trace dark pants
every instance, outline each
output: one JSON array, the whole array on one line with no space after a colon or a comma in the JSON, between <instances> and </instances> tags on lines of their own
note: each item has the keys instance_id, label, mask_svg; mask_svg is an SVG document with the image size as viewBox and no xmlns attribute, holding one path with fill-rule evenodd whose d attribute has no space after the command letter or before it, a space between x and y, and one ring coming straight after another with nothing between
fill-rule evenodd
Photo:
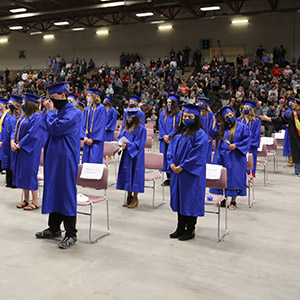
<instances>
[{"instance_id":1,"label":"dark pants","mask_svg":"<svg viewBox=\"0 0 300 300\"><path fill-rule=\"evenodd\" d=\"M12 171L10 169L6 169L6 185L9 187L11 187L13 183L12 180L13 182L13 178Z\"/></svg>"},{"instance_id":2,"label":"dark pants","mask_svg":"<svg viewBox=\"0 0 300 300\"><path fill-rule=\"evenodd\" d=\"M60 231L60 226L63 221L66 232L66 236L69 237L76 237L77 230L76 227L76 216L69 216L63 215L59 213L51 213L49 214L48 225L49 227L52 232L56 232Z\"/></svg>"},{"instance_id":3,"label":"dark pants","mask_svg":"<svg viewBox=\"0 0 300 300\"><path fill-rule=\"evenodd\" d=\"M188 216L182 215L178 212L178 229L183 230L185 230L189 232L193 232L195 230L195 226L197 222L197 217L192 216Z\"/></svg>"}]
</instances>

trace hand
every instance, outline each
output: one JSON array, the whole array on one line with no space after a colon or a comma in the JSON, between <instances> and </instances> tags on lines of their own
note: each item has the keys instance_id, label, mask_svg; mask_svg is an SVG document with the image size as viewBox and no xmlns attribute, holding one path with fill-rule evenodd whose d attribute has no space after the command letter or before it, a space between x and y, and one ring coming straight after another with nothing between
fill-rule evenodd
<instances>
[{"instance_id":1,"label":"hand","mask_svg":"<svg viewBox=\"0 0 300 300\"><path fill-rule=\"evenodd\" d=\"M271 122L272 121L271 118L265 115L261 116L260 115L260 119L263 121L267 121Z\"/></svg>"},{"instance_id":2,"label":"hand","mask_svg":"<svg viewBox=\"0 0 300 300\"><path fill-rule=\"evenodd\" d=\"M91 146L93 143L93 139L91 139L89 138L86 143L87 143L87 145Z\"/></svg>"},{"instance_id":3,"label":"hand","mask_svg":"<svg viewBox=\"0 0 300 300\"><path fill-rule=\"evenodd\" d=\"M47 110L51 110L55 107L54 106L53 102L49 99L45 101L45 106Z\"/></svg>"},{"instance_id":4,"label":"hand","mask_svg":"<svg viewBox=\"0 0 300 300\"><path fill-rule=\"evenodd\" d=\"M164 134L163 139L168 145L169 143L170 138L169 135L165 135Z\"/></svg>"},{"instance_id":5,"label":"hand","mask_svg":"<svg viewBox=\"0 0 300 300\"><path fill-rule=\"evenodd\" d=\"M87 142L89 138L88 137L84 137L84 141L83 139L84 143L88 143Z\"/></svg>"},{"instance_id":6,"label":"hand","mask_svg":"<svg viewBox=\"0 0 300 300\"><path fill-rule=\"evenodd\" d=\"M180 174L182 172L183 168L180 166L176 166L178 167L175 167L173 171L177 174Z\"/></svg>"},{"instance_id":7,"label":"hand","mask_svg":"<svg viewBox=\"0 0 300 300\"><path fill-rule=\"evenodd\" d=\"M4 146L3 145L3 142L0 142L0 147Z\"/></svg>"},{"instance_id":8,"label":"hand","mask_svg":"<svg viewBox=\"0 0 300 300\"><path fill-rule=\"evenodd\" d=\"M235 144L230 144L228 147L229 150L235 150L237 148Z\"/></svg>"},{"instance_id":9,"label":"hand","mask_svg":"<svg viewBox=\"0 0 300 300\"><path fill-rule=\"evenodd\" d=\"M128 146L124 143L124 145L123 143L121 147L124 149Z\"/></svg>"},{"instance_id":10,"label":"hand","mask_svg":"<svg viewBox=\"0 0 300 300\"><path fill-rule=\"evenodd\" d=\"M170 165L171 171L172 169L173 173L176 166L174 163Z\"/></svg>"},{"instance_id":11,"label":"hand","mask_svg":"<svg viewBox=\"0 0 300 300\"><path fill-rule=\"evenodd\" d=\"M13 152L16 152L18 150L18 146L13 139L11 142L11 148Z\"/></svg>"}]
</instances>

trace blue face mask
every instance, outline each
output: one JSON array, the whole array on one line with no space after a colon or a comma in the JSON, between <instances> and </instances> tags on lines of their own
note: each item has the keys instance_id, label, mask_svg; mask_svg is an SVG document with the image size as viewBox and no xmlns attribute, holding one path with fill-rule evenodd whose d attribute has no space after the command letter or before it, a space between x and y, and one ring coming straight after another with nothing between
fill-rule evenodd
<instances>
[{"instance_id":1,"label":"blue face mask","mask_svg":"<svg viewBox=\"0 0 300 300\"><path fill-rule=\"evenodd\" d=\"M292 108L293 110L294 106L290 104L288 106L291 110Z\"/></svg>"},{"instance_id":2,"label":"blue face mask","mask_svg":"<svg viewBox=\"0 0 300 300\"><path fill-rule=\"evenodd\" d=\"M88 97L87 99L87 103L90 104L92 104L93 101L92 98Z\"/></svg>"},{"instance_id":3,"label":"blue face mask","mask_svg":"<svg viewBox=\"0 0 300 300\"><path fill-rule=\"evenodd\" d=\"M13 112L15 108L14 105L11 104L10 103L9 108L11 111L12 112Z\"/></svg>"},{"instance_id":4,"label":"blue face mask","mask_svg":"<svg viewBox=\"0 0 300 300\"><path fill-rule=\"evenodd\" d=\"M186 128L190 128L194 123L195 122L195 118L193 119L182 119L182 123L184 124Z\"/></svg>"},{"instance_id":5,"label":"blue face mask","mask_svg":"<svg viewBox=\"0 0 300 300\"><path fill-rule=\"evenodd\" d=\"M248 115L250 111L249 109L244 109L243 112L245 115Z\"/></svg>"},{"instance_id":6,"label":"blue face mask","mask_svg":"<svg viewBox=\"0 0 300 300\"><path fill-rule=\"evenodd\" d=\"M234 124L235 120L235 118L236 117L232 116L226 119L225 120L226 123L229 124Z\"/></svg>"},{"instance_id":7,"label":"blue face mask","mask_svg":"<svg viewBox=\"0 0 300 300\"><path fill-rule=\"evenodd\" d=\"M171 111L172 105L172 103L167 103L168 112L169 111Z\"/></svg>"},{"instance_id":8,"label":"blue face mask","mask_svg":"<svg viewBox=\"0 0 300 300\"><path fill-rule=\"evenodd\" d=\"M25 113L25 105L23 103L21 106L21 108Z\"/></svg>"},{"instance_id":9,"label":"blue face mask","mask_svg":"<svg viewBox=\"0 0 300 300\"><path fill-rule=\"evenodd\" d=\"M130 108L134 108L135 106L135 104L134 103L130 103L129 106Z\"/></svg>"}]
</instances>

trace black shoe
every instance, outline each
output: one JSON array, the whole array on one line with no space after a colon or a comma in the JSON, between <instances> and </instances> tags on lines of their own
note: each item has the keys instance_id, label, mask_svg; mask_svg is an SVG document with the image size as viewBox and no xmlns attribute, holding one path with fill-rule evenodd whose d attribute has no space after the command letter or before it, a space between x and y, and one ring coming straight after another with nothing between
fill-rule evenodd
<instances>
[{"instance_id":1,"label":"black shoe","mask_svg":"<svg viewBox=\"0 0 300 300\"><path fill-rule=\"evenodd\" d=\"M166 179L163 183L162 186L170 186L170 179Z\"/></svg>"},{"instance_id":2,"label":"black shoe","mask_svg":"<svg viewBox=\"0 0 300 300\"><path fill-rule=\"evenodd\" d=\"M6 186L7 188L11 188L13 186L10 184L6 184Z\"/></svg>"},{"instance_id":3,"label":"black shoe","mask_svg":"<svg viewBox=\"0 0 300 300\"><path fill-rule=\"evenodd\" d=\"M169 237L172 239L178 238L185 233L185 230L179 229L177 227L176 231L170 234Z\"/></svg>"},{"instance_id":4,"label":"black shoe","mask_svg":"<svg viewBox=\"0 0 300 300\"><path fill-rule=\"evenodd\" d=\"M192 239L195 237L195 233L194 231L190 232L191 231L185 231L185 233L179 237L180 242L181 241L184 241Z\"/></svg>"},{"instance_id":5,"label":"black shoe","mask_svg":"<svg viewBox=\"0 0 300 300\"><path fill-rule=\"evenodd\" d=\"M18 187L14 185L9 186L13 189L16 189Z\"/></svg>"},{"instance_id":6,"label":"black shoe","mask_svg":"<svg viewBox=\"0 0 300 300\"><path fill-rule=\"evenodd\" d=\"M70 237L66 236L59 244L59 248L63 249L67 249L74 245L75 243L76 245L77 239L76 237Z\"/></svg>"},{"instance_id":7,"label":"black shoe","mask_svg":"<svg viewBox=\"0 0 300 300\"><path fill-rule=\"evenodd\" d=\"M61 231L54 232L52 231L48 228L49 229L46 229L40 232L38 232L35 234L36 238L43 239L52 239L56 238L61 237Z\"/></svg>"},{"instance_id":8,"label":"black shoe","mask_svg":"<svg viewBox=\"0 0 300 300\"><path fill-rule=\"evenodd\" d=\"M2 170L1 173L2 175L6 174L6 170Z\"/></svg>"}]
</instances>

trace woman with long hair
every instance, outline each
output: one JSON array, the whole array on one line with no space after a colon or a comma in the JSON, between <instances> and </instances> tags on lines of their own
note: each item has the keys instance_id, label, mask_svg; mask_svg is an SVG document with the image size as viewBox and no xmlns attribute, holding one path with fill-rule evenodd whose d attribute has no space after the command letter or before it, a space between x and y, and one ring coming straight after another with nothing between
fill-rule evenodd
<instances>
[{"instance_id":1,"label":"woman with long hair","mask_svg":"<svg viewBox=\"0 0 300 300\"><path fill-rule=\"evenodd\" d=\"M169 94L168 96L166 108L161 112L159 119L159 135L158 139L160 142L160 152L164 154L164 166L162 170L167 173L167 178L163 184L166 186L170 186L170 174L168 170L167 161L167 154L168 148L170 141L171 136L173 135L178 125L180 120L181 112L178 104L180 100L180 96L175 94Z\"/></svg>"},{"instance_id":2,"label":"woman with long hair","mask_svg":"<svg viewBox=\"0 0 300 300\"><path fill-rule=\"evenodd\" d=\"M123 205L123 207L133 208L137 207L139 202L138 197L138 193L144 193L145 169L145 160L144 155L147 132L138 115L138 109L135 108L131 109L127 109L126 114L127 118L125 127L117 138L118 142L124 137L130 142L124 143L121 146L123 150L122 157L120 162L116 189L118 189L127 191L127 201Z\"/></svg>"},{"instance_id":3,"label":"woman with long hair","mask_svg":"<svg viewBox=\"0 0 300 300\"><path fill-rule=\"evenodd\" d=\"M24 200L16 206L18 208L24 208L24 210L34 210L39 208L38 199L38 183L37 176L40 160L42 145L41 133L42 130L40 126L42 120L42 116L38 108L38 104L37 102L40 97L30 93L25 93L24 95L22 107L24 113L17 122L12 135L11 146L12 151L16 153L15 158L15 163L13 172L14 180L14 184L19 188L23 188ZM29 195L30 190L32 193L32 201L30 204Z\"/></svg>"},{"instance_id":4,"label":"woman with long hair","mask_svg":"<svg viewBox=\"0 0 300 300\"><path fill-rule=\"evenodd\" d=\"M9 110L7 110L8 101L9 100L0 96L0 170L1 174L5 174L5 172L3 166L3 158L4 160L5 156L3 156L3 134L5 131L5 129L4 128L7 122L6 121L9 117L9 113L8 115Z\"/></svg>"},{"instance_id":5,"label":"woman with long hair","mask_svg":"<svg viewBox=\"0 0 300 300\"><path fill-rule=\"evenodd\" d=\"M246 174L247 160L246 156L250 149L251 139L251 133L248 127L240 122L237 122L235 115L229 107L225 106L217 113L221 118L220 129L215 133L216 137L216 148L213 163L216 164L221 165L227 169L227 187L225 190L225 197L232 197L229 209L233 210L237 208L236 201L237 196L246 196ZM223 194L223 190L217 189L210 189L210 192L214 194ZM221 203L222 207L225 203Z\"/></svg>"},{"instance_id":6,"label":"woman with long hair","mask_svg":"<svg viewBox=\"0 0 300 300\"><path fill-rule=\"evenodd\" d=\"M116 126L117 118L117 113L116 109L112 106L113 104L113 99L110 97L105 97L103 103L106 109L107 117L107 122L105 128L104 142L105 141L113 141L114 139L114 131Z\"/></svg>"},{"instance_id":7,"label":"woman with long hair","mask_svg":"<svg viewBox=\"0 0 300 300\"><path fill-rule=\"evenodd\" d=\"M106 122L106 111L105 107L101 103L100 94L100 90L96 88L89 88L87 98L88 106L84 110L83 125L84 137L84 145L83 150L82 163L98 163L102 164L103 160L104 143L104 139Z\"/></svg>"},{"instance_id":8,"label":"woman with long hair","mask_svg":"<svg viewBox=\"0 0 300 300\"><path fill-rule=\"evenodd\" d=\"M178 221L176 231L170 234L170 238L178 238L183 241L193 239L195 235L194 231L198 216L204 216L205 191L206 185L206 155L208 148L208 136L203 130L200 117L200 109L205 109L201 105L185 104L183 113L182 121L171 138L167 154L168 166L171 176L170 192L171 196L171 206L172 210L178 213Z\"/></svg>"},{"instance_id":9,"label":"woman with long hair","mask_svg":"<svg viewBox=\"0 0 300 300\"><path fill-rule=\"evenodd\" d=\"M252 176L250 180L252 180L252 177L256 178L256 174L257 152L258 147L259 149L260 143L261 127L261 123L260 119L255 116L254 108L255 108L257 104L258 103L250 100L245 100L243 104L243 108L241 116L237 119L240 122L246 125L247 125L250 130L251 134L251 141L249 153L252 153L253 157L253 165ZM250 175L250 170L247 170L247 174Z\"/></svg>"}]
</instances>

